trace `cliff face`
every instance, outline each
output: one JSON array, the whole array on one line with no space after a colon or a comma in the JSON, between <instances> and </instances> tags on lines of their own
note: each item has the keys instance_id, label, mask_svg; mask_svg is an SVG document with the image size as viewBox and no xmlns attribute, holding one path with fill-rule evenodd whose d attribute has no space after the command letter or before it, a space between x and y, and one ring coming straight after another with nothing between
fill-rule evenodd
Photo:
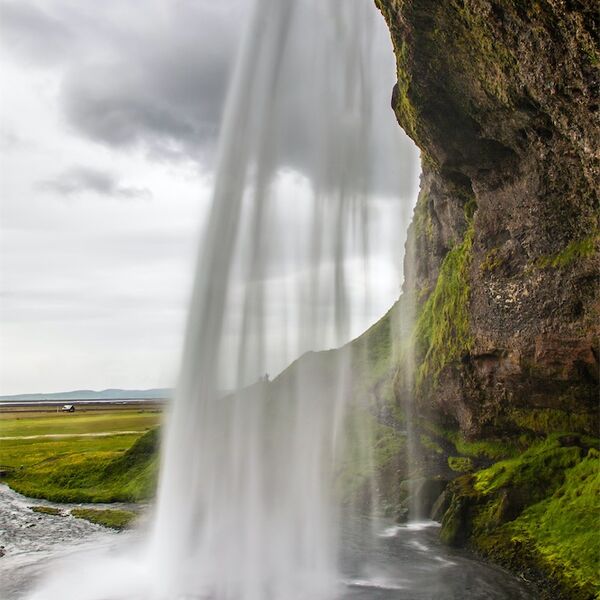
<instances>
[{"instance_id":1,"label":"cliff face","mask_svg":"<svg viewBox=\"0 0 600 600\"><path fill-rule=\"evenodd\" d=\"M451 545L466 545L542 584L536 598L600 598L597 562L600 545L594 522L600 508L600 459L598 434L600 289L600 244L598 74L600 58L597 5L590 0L375 0L388 23L396 55L398 80L391 99L399 123L421 149L423 170L420 193L407 240L403 296L391 313L397 321L407 320L405 312L414 313L414 329L399 335L389 318L389 329L414 358L414 378L399 352L395 374L387 370L387 380L394 379L392 401L379 394L377 420L388 428L375 447L402 434L405 423L413 423L413 437L395 452L411 455L410 444L420 447L404 470L391 460L379 464L380 485L393 514L401 515L407 503L403 478L428 477L418 481L451 482L433 505L432 516L442 520L441 538ZM420 504L429 510L434 498Z\"/></svg>"},{"instance_id":2,"label":"cliff face","mask_svg":"<svg viewBox=\"0 0 600 600\"><path fill-rule=\"evenodd\" d=\"M423 172L420 195L407 246L405 292L417 296L417 400L421 415L442 415L444 422L471 438L501 432L571 430L592 433L597 432L600 300L598 292L599 257L598 138L597 98L598 36L596 3L559 0L516 2L512 0L376 0L391 30L397 61L398 81L391 100L399 122L422 150Z\"/></svg>"}]
</instances>

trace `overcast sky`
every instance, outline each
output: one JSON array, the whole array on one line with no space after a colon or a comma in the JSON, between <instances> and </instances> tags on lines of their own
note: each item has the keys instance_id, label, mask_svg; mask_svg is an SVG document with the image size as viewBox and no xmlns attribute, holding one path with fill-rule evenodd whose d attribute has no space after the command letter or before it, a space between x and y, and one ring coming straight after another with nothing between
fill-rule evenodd
<instances>
[{"instance_id":1,"label":"overcast sky","mask_svg":"<svg viewBox=\"0 0 600 600\"><path fill-rule=\"evenodd\" d=\"M59 391L72 389L147 388L173 385L176 376L196 247L210 198L215 147L225 90L249 2L241 0L104 0L100 2L78 0L0 1L0 394ZM374 92L375 110L381 113L381 126L394 133L372 149L379 159L375 223L382 245L375 249L375 285L379 301L358 325L369 325L399 294L399 267L405 227L416 194L417 152L395 123L389 102L394 77L393 58L383 23L379 17L384 86ZM289 178L289 187L302 178L301 122L291 134L290 165L299 175Z\"/></svg>"}]
</instances>

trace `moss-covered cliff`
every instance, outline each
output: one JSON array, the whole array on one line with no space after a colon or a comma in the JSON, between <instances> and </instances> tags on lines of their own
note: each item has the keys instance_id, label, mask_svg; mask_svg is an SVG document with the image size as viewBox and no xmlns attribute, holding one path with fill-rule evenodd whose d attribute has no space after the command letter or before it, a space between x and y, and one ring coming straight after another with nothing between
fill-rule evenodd
<instances>
[{"instance_id":1,"label":"moss-covered cliff","mask_svg":"<svg viewBox=\"0 0 600 600\"><path fill-rule=\"evenodd\" d=\"M598 79L598 10L594 2L553 0L375 0L389 26L397 60L398 81L391 99L399 123L422 150L423 173L420 193L407 244L404 295L416 299L414 340L415 376L410 382L398 371L395 402L413 388L424 460L421 471L449 479L465 471L435 507L440 515L446 510L443 535L453 543L467 543L515 568L507 557L518 550L519 564L556 585L547 593L554 597L588 598L597 592L598 540L577 537L598 507L598 478L591 477L598 459L591 436L598 435L600 293L600 243ZM498 475L497 469L521 473L516 480L507 475L499 485L482 484ZM537 476L536 469L557 460L552 477ZM571 510L569 523L553 523L560 511Z\"/></svg>"},{"instance_id":2,"label":"moss-covered cliff","mask_svg":"<svg viewBox=\"0 0 600 600\"><path fill-rule=\"evenodd\" d=\"M504 429L509 423L541 429L561 411L594 432L597 426L599 291L598 287L600 230L597 98L597 14L593 2L449 0L380 1L379 5L391 29L398 65L398 81L393 96L393 106L400 124L422 149L424 174L406 262L406 290L416 289L422 300L419 327L421 401L445 412L469 436L499 424Z\"/></svg>"}]
</instances>

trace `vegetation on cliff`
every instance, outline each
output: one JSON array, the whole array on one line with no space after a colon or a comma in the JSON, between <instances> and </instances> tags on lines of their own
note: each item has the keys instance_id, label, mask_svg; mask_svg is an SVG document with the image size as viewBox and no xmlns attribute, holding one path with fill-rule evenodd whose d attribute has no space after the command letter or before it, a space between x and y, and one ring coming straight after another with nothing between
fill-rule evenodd
<instances>
[{"instance_id":1,"label":"vegetation on cliff","mask_svg":"<svg viewBox=\"0 0 600 600\"><path fill-rule=\"evenodd\" d=\"M452 498L443 520L441 538L451 545L469 544L486 556L530 577L556 583L543 591L544 597L588 599L600 595L600 578L597 567L600 554L600 538L597 534L597 519L600 512L600 464L597 439L573 434L554 434L534 444L522 454L496 463L473 474L463 475L451 483L448 492Z\"/></svg>"},{"instance_id":2,"label":"vegetation on cliff","mask_svg":"<svg viewBox=\"0 0 600 600\"><path fill-rule=\"evenodd\" d=\"M470 350L473 342L469 327L469 272L473 239L473 229L472 224L465 234L463 241L448 252L441 265L435 288L421 309L417 319L415 332L416 342L416 353L419 358L416 380L417 388L421 387L428 379L436 385L440 373L444 367L452 362L457 361Z\"/></svg>"}]
</instances>

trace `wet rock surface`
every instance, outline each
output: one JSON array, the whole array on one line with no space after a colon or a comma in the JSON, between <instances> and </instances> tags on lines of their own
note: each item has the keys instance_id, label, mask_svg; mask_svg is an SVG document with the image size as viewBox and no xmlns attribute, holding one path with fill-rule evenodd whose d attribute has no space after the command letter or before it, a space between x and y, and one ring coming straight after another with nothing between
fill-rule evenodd
<instances>
[{"instance_id":1,"label":"wet rock surface","mask_svg":"<svg viewBox=\"0 0 600 600\"><path fill-rule=\"evenodd\" d=\"M454 478L435 507L438 518L443 514L442 540L453 546L469 545L539 584L538 598L591 598L598 589L596 541L584 535L598 506L594 502L600 482L594 476L595 450L584 447L599 430L600 235L598 82L598 21L595 3L555 0L521 3L508 0L375 0L389 26L396 57L398 80L392 95L392 105L399 123L421 149L423 171L419 196L406 245L404 297L412 298L416 307L414 383L400 371L395 383L398 402L414 393L414 418L423 448L411 471L430 477ZM509 475L498 461L512 459L517 476ZM493 491L485 487L486 477L499 477ZM566 461L555 470L548 467L560 459Z\"/></svg>"},{"instance_id":2,"label":"wet rock surface","mask_svg":"<svg viewBox=\"0 0 600 600\"><path fill-rule=\"evenodd\" d=\"M415 0L407 3L376 0L390 28L397 58L398 80L391 102L401 125L423 151L423 172L420 195L407 246L405 293L416 293L422 307L436 287L444 259L473 229L468 264L468 330L458 356L451 356L435 379L422 385L421 410L441 411L469 437L523 423L512 421L512 409L540 409L570 411L579 415L579 428L593 434L598 430L598 344L600 249L599 181L597 98L597 18L592 3L551 0L523 5L505 0Z\"/></svg>"}]
</instances>

